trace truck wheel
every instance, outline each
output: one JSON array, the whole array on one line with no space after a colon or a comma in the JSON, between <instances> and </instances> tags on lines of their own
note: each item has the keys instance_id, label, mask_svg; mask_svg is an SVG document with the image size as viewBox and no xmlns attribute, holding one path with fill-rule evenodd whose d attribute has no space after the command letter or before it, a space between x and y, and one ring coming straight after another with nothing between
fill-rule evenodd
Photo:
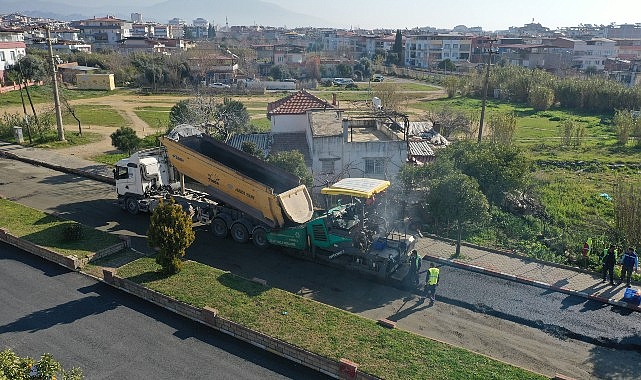
<instances>
[{"instance_id":1,"label":"truck wheel","mask_svg":"<svg viewBox=\"0 0 641 380\"><path fill-rule=\"evenodd\" d=\"M127 197L125 200L126 209L130 214L135 215L139 213L139 206L138 202L135 198L131 197Z\"/></svg>"},{"instance_id":2,"label":"truck wheel","mask_svg":"<svg viewBox=\"0 0 641 380\"><path fill-rule=\"evenodd\" d=\"M223 219L219 218L216 218L212 220L211 225L211 230L214 236L218 238L223 238L227 237L229 231L226 223Z\"/></svg>"},{"instance_id":3,"label":"truck wheel","mask_svg":"<svg viewBox=\"0 0 641 380\"><path fill-rule=\"evenodd\" d=\"M270 245L269 244L269 243L266 236L267 232L264 228L260 227L259 227L255 229L254 230L252 234L252 238L254 245L260 248L264 248Z\"/></svg>"},{"instance_id":4,"label":"truck wheel","mask_svg":"<svg viewBox=\"0 0 641 380\"><path fill-rule=\"evenodd\" d=\"M247 228L241 223L234 223L231 228L231 233L232 237L236 242L240 243L244 243L248 242L250 237Z\"/></svg>"}]
</instances>

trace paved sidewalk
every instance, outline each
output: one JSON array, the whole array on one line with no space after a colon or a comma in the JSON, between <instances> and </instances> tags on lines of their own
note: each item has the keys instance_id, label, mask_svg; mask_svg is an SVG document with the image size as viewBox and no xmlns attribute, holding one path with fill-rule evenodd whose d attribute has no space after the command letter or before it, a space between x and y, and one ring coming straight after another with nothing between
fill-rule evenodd
<instances>
[{"instance_id":1,"label":"paved sidewalk","mask_svg":"<svg viewBox=\"0 0 641 380\"><path fill-rule=\"evenodd\" d=\"M622 301L625 288L624 284L614 287L606 283L601 283L601 275L572 267L547 263L504 252L495 251L469 244L462 245L460 258L452 258L455 251L454 242L438 239L434 237L425 237L418 240L417 248L426 260L432 260L440 263L516 281L623 307L640 312L641 307ZM53 150L26 148L18 145L0 142L0 157L6 157L25 161L65 172L82 175L108 183L113 183L112 171L109 166L72 156L60 154ZM640 284L633 284L633 288L641 290Z\"/></svg>"},{"instance_id":2,"label":"paved sidewalk","mask_svg":"<svg viewBox=\"0 0 641 380\"><path fill-rule=\"evenodd\" d=\"M623 301L623 296L626 288L624 284L612 287L609 282L603 283L601 274L587 271L577 268L559 264L548 263L506 252L496 251L466 243L462 245L460 257L453 258L455 251L455 242L431 238L420 239L417 245L419 252L424 255L424 259L511 280L533 285L543 288L574 295L630 309L636 311L641 311L641 307ZM638 284L632 283L632 289L641 289Z\"/></svg>"}]
</instances>

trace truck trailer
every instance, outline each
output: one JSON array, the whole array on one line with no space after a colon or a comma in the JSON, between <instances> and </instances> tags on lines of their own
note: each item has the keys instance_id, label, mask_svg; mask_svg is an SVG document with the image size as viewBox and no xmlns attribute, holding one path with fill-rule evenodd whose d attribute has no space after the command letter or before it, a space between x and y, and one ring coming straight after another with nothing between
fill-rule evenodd
<instances>
[{"instance_id":1,"label":"truck trailer","mask_svg":"<svg viewBox=\"0 0 641 380\"><path fill-rule=\"evenodd\" d=\"M307 186L300 184L299 178L277 167L202 133L190 136L160 137L160 147L137 152L117 163L114 172L118 201L122 209L134 214L141 212L151 212L162 198L172 197L185 206L185 210L193 210L194 218L209 227L213 235L218 238L230 236L238 243L253 242L258 248L279 247L297 256L369 274L382 279L390 277L407 259L415 244L415 238L410 234L388 231L386 222L377 213L370 201L390 185L389 181L367 178L346 178L320 191L327 196L337 196L347 201L338 202L322 209L315 208ZM200 185L201 191L191 190L185 186L185 176Z\"/></svg>"}]
</instances>

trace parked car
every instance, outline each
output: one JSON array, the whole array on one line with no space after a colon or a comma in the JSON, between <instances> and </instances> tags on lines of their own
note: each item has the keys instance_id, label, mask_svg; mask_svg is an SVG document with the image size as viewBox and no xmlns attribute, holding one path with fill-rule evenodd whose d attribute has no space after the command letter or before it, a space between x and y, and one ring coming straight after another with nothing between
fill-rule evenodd
<instances>
[{"instance_id":1,"label":"parked car","mask_svg":"<svg viewBox=\"0 0 641 380\"><path fill-rule=\"evenodd\" d=\"M339 86L353 85L355 81L350 78L334 78L333 83L334 85Z\"/></svg>"},{"instance_id":2,"label":"parked car","mask_svg":"<svg viewBox=\"0 0 641 380\"><path fill-rule=\"evenodd\" d=\"M384 79L383 75L379 74L374 74L372 77L372 81L375 82L382 82Z\"/></svg>"},{"instance_id":3,"label":"parked car","mask_svg":"<svg viewBox=\"0 0 641 380\"><path fill-rule=\"evenodd\" d=\"M211 83L210 82L209 87L213 88L228 89L230 88L230 85L217 82L213 83Z\"/></svg>"}]
</instances>

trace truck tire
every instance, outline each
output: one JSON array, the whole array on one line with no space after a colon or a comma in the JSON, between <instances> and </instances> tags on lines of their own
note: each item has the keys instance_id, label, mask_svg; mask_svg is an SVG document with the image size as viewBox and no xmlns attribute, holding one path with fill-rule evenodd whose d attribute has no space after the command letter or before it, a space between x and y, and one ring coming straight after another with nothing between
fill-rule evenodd
<instances>
[{"instance_id":1,"label":"truck tire","mask_svg":"<svg viewBox=\"0 0 641 380\"><path fill-rule=\"evenodd\" d=\"M250 236L248 231L244 224L236 222L232 225L230 230L231 232L232 237L236 242L241 243L245 243L249 241Z\"/></svg>"},{"instance_id":2,"label":"truck tire","mask_svg":"<svg viewBox=\"0 0 641 380\"><path fill-rule=\"evenodd\" d=\"M255 228L252 234L252 238L254 245L260 248L265 248L269 246L269 243L266 236L267 232L264 227L259 227Z\"/></svg>"},{"instance_id":3,"label":"truck tire","mask_svg":"<svg viewBox=\"0 0 641 380\"><path fill-rule=\"evenodd\" d=\"M226 238L229 232L229 230L225 221L221 218L214 218L211 223L210 227L213 235L218 238Z\"/></svg>"},{"instance_id":4,"label":"truck tire","mask_svg":"<svg viewBox=\"0 0 641 380\"><path fill-rule=\"evenodd\" d=\"M125 205L127 210L130 214L134 215L138 214L140 210L138 200L133 197L130 196L125 198Z\"/></svg>"}]
</instances>

